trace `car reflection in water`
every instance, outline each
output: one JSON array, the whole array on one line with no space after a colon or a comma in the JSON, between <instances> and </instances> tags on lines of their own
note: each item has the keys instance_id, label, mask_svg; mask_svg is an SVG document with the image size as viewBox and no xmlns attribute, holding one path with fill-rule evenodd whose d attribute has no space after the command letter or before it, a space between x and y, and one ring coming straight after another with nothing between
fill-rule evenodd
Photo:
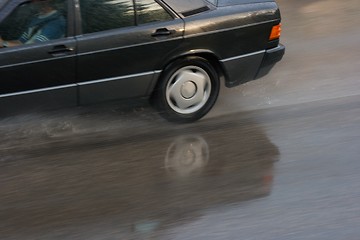
<instances>
[{"instance_id":1,"label":"car reflection in water","mask_svg":"<svg viewBox=\"0 0 360 240\"><path fill-rule=\"evenodd\" d=\"M241 114L205 121L189 126L166 125L161 130L138 137L119 137L101 145L104 139L93 137L91 143L70 144L65 141L57 141L42 146L42 150L29 148L7 154L17 155L17 159L0 162L0 185L2 193L0 197L0 219L5 220L0 222L0 234L4 240L15 239L158 239L182 225L188 224L205 215L208 210L221 211L222 207L241 207L242 202L265 197L270 194L273 175L273 164L279 157L279 152L276 146L272 144L261 127Z\"/></svg>"}]
</instances>

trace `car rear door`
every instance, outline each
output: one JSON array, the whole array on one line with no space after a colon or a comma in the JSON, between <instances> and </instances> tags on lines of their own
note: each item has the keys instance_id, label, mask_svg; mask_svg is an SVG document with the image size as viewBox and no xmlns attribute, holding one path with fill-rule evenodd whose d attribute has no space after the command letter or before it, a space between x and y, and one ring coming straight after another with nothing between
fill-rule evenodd
<instances>
[{"instance_id":1,"label":"car rear door","mask_svg":"<svg viewBox=\"0 0 360 240\"><path fill-rule=\"evenodd\" d=\"M71 36L71 29L68 28L63 37L39 43L24 44L14 47L0 48L0 111L5 112L10 111L15 108L22 109L31 107L42 108L67 105L75 105L77 102L76 98L75 67L75 47L76 43L75 38ZM22 31L26 31L27 17L33 17L35 14L30 12L30 1L24 1L13 8L9 16L1 21L0 26L0 31L3 38L10 41L12 37L20 36ZM64 17L67 22L67 27L72 25L68 23L73 19L71 16L71 0L59 1L59 7L58 11L62 11Z\"/></svg>"},{"instance_id":2,"label":"car rear door","mask_svg":"<svg viewBox=\"0 0 360 240\"><path fill-rule=\"evenodd\" d=\"M156 1L152 0L124 0L120 1L98 0L80 0L81 15L82 25L77 27L81 28L82 34L77 37L78 45L78 78L80 103L83 104L115 99L146 96L153 85L153 79L161 73L160 65L171 52L178 47L183 38L184 26L183 21Z\"/></svg>"}]
</instances>

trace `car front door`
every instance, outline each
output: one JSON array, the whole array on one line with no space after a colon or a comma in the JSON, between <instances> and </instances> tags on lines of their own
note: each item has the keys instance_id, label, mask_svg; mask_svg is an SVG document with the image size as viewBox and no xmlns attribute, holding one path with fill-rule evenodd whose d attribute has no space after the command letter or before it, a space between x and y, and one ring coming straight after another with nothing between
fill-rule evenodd
<instances>
[{"instance_id":1,"label":"car front door","mask_svg":"<svg viewBox=\"0 0 360 240\"><path fill-rule=\"evenodd\" d=\"M43 6L35 6L33 1L19 1L18 5L12 4L13 10L6 9L9 15L0 22L1 47L0 52L0 112L32 108L44 108L76 104L75 63L76 57L75 52L76 42L70 29L68 28L70 19L73 19L70 13L72 0L59 0L56 5L52 5L52 11L48 13L42 12ZM37 25L33 24L43 17L47 20Z\"/></svg>"},{"instance_id":2,"label":"car front door","mask_svg":"<svg viewBox=\"0 0 360 240\"><path fill-rule=\"evenodd\" d=\"M155 0L124 0L120 1L98 0L80 0L81 17L82 23L80 27L82 34L77 37L78 45L78 79L80 98L80 103L84 104L108 100L144 96L148 94L152 86L154 78L160 74L159 66L170 52L176 49L183 37L184 25L183 20L166 10Z\"/></svg>"}]
</instances>

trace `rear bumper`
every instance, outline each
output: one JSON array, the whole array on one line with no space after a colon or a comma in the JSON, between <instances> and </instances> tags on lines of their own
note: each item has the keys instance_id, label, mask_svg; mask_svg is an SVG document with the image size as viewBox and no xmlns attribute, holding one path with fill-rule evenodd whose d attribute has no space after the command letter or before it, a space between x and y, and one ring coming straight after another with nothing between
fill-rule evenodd
<instances>
[{"instance_id":1,"label":"rear bumper","mask_svg":"<svg viewBox=\"0 0 360 240\"><path fill-rule=\"evenodd\" d=\"M268 74L271 69L272 69L274 65L282 59L284 54L285 54L285 46L281 44L280 43L277 47L270 49L266 50L262 62L256 75L254 79L257 79L262 77Z\"/></svg>"},{"instance_id":2,"label":"rear bumper","mask_svg":"<svg viewBox=\"0 0 360 240\"><path fill-rule=\"evenodd\" d=\"M281 44L277 45L279 46L273 48L244 55L239 56L227 59L221 61L225 70L226 80L225 85L228 87L233 87L246 82L260 78L264 76L269 73L272 68L277 62L281 60L285 52L285 46Z\"/></svg>"}]
</instances>

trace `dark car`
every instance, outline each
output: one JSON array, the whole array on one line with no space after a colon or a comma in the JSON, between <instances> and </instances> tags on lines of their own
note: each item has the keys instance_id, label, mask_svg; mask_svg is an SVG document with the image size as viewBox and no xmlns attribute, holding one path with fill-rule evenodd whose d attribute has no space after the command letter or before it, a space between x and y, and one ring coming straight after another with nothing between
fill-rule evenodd
<instances>
[{"instance_id":1,"label":"dark car","mask_svg":"<svg viewBox=\"0 0 360 240\"><path fill-rule=\"evenodd\" d=\"M260 77L268 73L272 66L281 59L285 51L285 47L279 43L281 20L279 8L275 0L121 0L0 0L0 112L24 109L38 109L80 105L127 98L149 98L162 116L171 121L188 122L200 119L211 109L217 99L222 79L227 87L232 87Z\"/></svg>"}]
</instances>

